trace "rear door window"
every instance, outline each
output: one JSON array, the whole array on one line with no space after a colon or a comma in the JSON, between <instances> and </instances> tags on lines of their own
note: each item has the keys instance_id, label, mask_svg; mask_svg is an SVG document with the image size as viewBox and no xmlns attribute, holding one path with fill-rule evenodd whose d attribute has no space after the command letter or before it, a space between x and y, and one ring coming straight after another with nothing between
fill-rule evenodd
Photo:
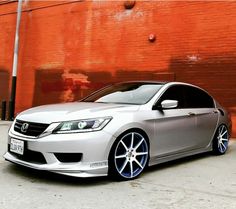
<instances>
[{"instance_id":1,"label":"rear door window","mask_svg":"<svg viewBox=\"0 0 236 209\"><path fill-rule=\"evenodd\" d=\"M190 86L185 86L185 91L184 89L185 95L185 104L186 108L213 108L214 106L214 102L211 96L210 96L204 91L200 89Z\"/></svg>"}]
</instances>

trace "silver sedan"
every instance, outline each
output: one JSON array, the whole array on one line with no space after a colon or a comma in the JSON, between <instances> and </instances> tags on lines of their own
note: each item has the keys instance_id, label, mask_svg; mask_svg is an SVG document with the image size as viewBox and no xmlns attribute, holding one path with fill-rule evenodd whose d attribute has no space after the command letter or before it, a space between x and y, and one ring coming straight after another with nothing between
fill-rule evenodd
<instances>
[{"instance_id":1,"label":"silver sedan","mask_svg":"<svg viewBox=\"0 0 236 209\"><path fill-rule=\"evenodd\" d=\"M78 102L48 105L32 108L23 112L16 117L9 131L8 150L4 156L8 161L35 169L44 170L71 176L81 177L104 176L108 174L121 180L137 178L146 167L175 159L200 153L212 151L216 154L221 155L227 151L231 127L231 123L227 111L222 107L205 91L198 87L189 84L177 82L140 82L115 83L98 91Z\"/></svg>"}]
</instances>

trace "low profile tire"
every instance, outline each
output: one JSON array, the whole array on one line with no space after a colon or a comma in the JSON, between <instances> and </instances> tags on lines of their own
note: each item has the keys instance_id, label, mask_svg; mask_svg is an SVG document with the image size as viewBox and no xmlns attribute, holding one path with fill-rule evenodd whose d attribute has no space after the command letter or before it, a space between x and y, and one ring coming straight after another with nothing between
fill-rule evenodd
<instances>
[{"instance_id":1,"label":"low profile tire","mask_svg":"<svg viewBox=\"0 0 236 209\"><path fill-rule=\"evenodd\" d=\"M109 175L113 178L117 179L118 180L131 180L138 177L143 171L145 168L148 162L149 158L149 147L147 139L145 135L139 132L135 131L129 131L117 138L111 150L109 158Z\"/></svg>"},{"instance_id":2,"label":"low profile tire","mask_svg":"<svg viewBox=\"0 0 236 209\"><path fill-rule=\"evenodd\" d=\"M226 125L223 124L219 126L216 132L213 142L213 152L218 155L224 155L228 148L229 138L229 133Z\"/></svg>"}]
</instances>

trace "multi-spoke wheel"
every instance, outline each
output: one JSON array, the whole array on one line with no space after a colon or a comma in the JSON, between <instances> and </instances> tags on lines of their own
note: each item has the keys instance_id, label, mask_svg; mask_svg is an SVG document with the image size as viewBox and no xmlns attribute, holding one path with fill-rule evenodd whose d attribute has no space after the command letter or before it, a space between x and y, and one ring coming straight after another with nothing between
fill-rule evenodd
<instances>
[{"instance_id":1,"label":"multi-spoke wheel","mask_svg":"<svg viewBox=\"0 0 236 209\"><path fill-rule=\"evenodd\" d=\"M127 133L121 137L120 136L114 145L110 155L109 164L110 169L113 175L122 179L132 179L138 177L144 169L148 161L149 157L149 149L146 137L144 136L140 133L133 131Z\"/></svg>"},{"instance_id":2,"label":"multi-spoke wheel","mask_svg":"<svg viewBox=\"0 0 236 209\"><path fill-rule=\"evenodd\" d=\"M217 154L224 154L227 150L228 149L229 135L227 127L224 125L220 125L218 129L217 130L213 143L213 151Z\"/></svg>"}]
</instances>

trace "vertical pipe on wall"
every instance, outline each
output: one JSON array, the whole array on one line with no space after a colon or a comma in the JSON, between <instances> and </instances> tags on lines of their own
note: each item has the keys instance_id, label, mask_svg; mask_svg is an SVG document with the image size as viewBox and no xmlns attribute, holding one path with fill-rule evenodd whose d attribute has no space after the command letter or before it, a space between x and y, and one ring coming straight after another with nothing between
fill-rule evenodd
<instances>
[{"instance_id":1,"label":"vertical pipe on wall","mask_svg":"<svg viewBox=\"0 0 236 209\"><path fill-rule=\"evenodd\" d=\"M16 90L17 72L18 57L19 45L19 33L21 17L22 7L22 0L18 0L17 14L16 27L15 35L14 52L13 62L12 75L11 93L11 95L9 105L9 120L13 120L15 111L15 104Z\"/></svg>"},{"instance_id":2,"label":"vertical pipe on wall","mask_svg":"<svg viewBox=\"0 0 236 209\"><path fill-rule=\"evenodd\" d=\"M2 109L1 116L1 120L5 120L6 118L6 101L2 101Z\"/></svg>"}]
</instances>

